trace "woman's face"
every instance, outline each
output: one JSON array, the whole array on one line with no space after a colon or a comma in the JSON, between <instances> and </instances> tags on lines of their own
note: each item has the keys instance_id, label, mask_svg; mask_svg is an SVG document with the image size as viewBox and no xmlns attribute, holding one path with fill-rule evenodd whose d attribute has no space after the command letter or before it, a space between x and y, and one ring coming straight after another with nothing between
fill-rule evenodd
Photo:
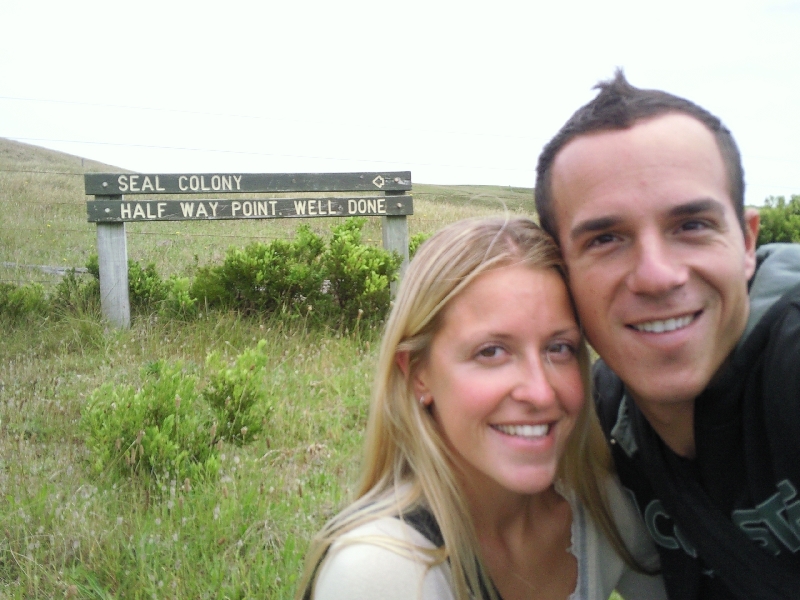
<instances>
[{"instance_id":1,"label":"woman's face","mask_svg":"<svg viewBox=\"0 0 800 600\"><path fill-rule=\"evenodd\" d=\"M444 438L458 458L467 486L473 490L485 490L487 486L497 486L517 493L532 494L547 489L553 482L559 460L585 399L577 355L581 337L563 281L554 271L511 265L482 273L445 308L442 326L433 338L428 357L413 376L416 394L432 402L432 412Z\"/></svg>"}]
</instances>

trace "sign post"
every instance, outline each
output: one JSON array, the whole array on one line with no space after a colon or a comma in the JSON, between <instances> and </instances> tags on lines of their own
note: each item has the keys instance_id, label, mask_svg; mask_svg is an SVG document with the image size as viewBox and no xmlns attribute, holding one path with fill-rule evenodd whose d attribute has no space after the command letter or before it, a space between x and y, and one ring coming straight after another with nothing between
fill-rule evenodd
<instances>
[{"instance_id":1,"label":"sign post","mask_svg":"<svg viewBox=\"0 0 800 600\"><path fill-rule=\"evenodd\" d=\"M125 222L151 221L257 219L368 216L381 216L384 249L397 252L403 259L400 271L401 278L408 263L408 232L406 216L413 214L413 198L407 194L411 189L411 172L366 173L235 174L229 173L181 174L143 174L95 173L85 174L85 194L94 196L94 200L87 201L87 220L98 224L98 255L100 271L101 306L103 316L115 326L125 328L130 327L130 313ZM218 192L225 195L240 194L311 192L316 195L291 198L262 197L171 200L152 199L153 195L174 194L181 195L212 194ZM325 195L332 192L364 192L368 194L355 196Z\"/></svg>"}]
</instances>

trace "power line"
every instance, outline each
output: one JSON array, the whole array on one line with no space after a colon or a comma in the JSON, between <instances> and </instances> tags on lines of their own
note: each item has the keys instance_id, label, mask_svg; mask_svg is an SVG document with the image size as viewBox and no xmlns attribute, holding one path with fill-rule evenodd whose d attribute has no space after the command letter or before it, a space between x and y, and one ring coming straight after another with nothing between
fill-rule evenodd
<instances>
[{"instance_id":1,"label":"power line","mask_svg":"<svg viewBox=\"0 0 800 600\"><path fill-rule=\"evenodd\" d=\"M170 113L192 115L268 121L276 121L282 123L290 123L335 126L352 130L353 122L346 123L308 119L291 119L281 115L276 117L238 113L231 113L146 106L66 100L0 95L0 99L5 100L93 107ZM484 137L507 139L532 140L532 136L488 133L477 131L462 132L464 131L433 129L427 128L423 130L409 127L395 126L393 130L411 133L421 132L463 136Z\"/></svg>"},{"instance_id":2,"label":"power line","mask_svg":"<svg viewBox=\"0 0 800 600\"><path fill-rule=\"evenodd\" d=\"M224 149L186 147L182 146L169 146L96 141L22 137L5 135L0 137L21 141L33 141L57 143L69 143L106 146L113 146L127 148L137 148L188 151L196 152L243 155L250 156L267 156L281 158L293 158L347 162L356 162L376 164L404 165L408 167L419 166L470 169L480 169L498 171L509 171L530 172L530 168L494 167L479 165L465 165L434 163L424 163L401 161L396 160L392 161L347 157L331 157L307 155L284 154Z\"/></svg>"},{"instance_id":3,"label":"power line","mask_svg":"<svg viewBox=\"0 0 800 600\"><path fill-rule=\"evenodd\" d=\"M74 172L52 171L31 170L21 169L0 169L0 172L19 173L49 174L68 175L82 176L85 173L81 172Z\"/></svg>"}]
</instances>

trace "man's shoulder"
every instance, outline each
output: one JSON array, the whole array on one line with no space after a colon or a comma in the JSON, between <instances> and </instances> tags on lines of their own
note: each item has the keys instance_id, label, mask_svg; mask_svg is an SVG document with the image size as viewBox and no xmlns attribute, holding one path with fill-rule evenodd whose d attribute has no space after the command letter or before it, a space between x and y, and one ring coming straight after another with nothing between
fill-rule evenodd
<instances>
[{"instance_id":1,"label":"man's shoulder","mask_svg":"<svg viewBox=\"0 0 800 600\"><path fill-rule=\"evenodd\" d=\"M800 244L776 243L764 245L758 248L756 256L757 260L757 269L749 284L750 314L743 338L747 336L770 308L788 291L800 284Z\"/></svg>"}]
</instances>

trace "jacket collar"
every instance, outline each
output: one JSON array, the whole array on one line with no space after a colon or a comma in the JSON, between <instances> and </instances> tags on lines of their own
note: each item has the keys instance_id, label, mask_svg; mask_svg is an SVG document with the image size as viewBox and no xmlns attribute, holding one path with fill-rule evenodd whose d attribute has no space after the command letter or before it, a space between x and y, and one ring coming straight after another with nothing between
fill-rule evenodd
<instances>
[{"instance_id":1,"label":"jacket collar","mask_svg":"<svg viewBox=\"0 0 800 600\"><path fill-rule=\"evenodd\" d=\"M635 438L632 424L631 409L635 409L630 397L626 391L623 395L622 399L619 405L616 422L610 433L612 442L620 446L620 447L631 459L638 450L638 445Z\"/></svg>"}]
</instances>

